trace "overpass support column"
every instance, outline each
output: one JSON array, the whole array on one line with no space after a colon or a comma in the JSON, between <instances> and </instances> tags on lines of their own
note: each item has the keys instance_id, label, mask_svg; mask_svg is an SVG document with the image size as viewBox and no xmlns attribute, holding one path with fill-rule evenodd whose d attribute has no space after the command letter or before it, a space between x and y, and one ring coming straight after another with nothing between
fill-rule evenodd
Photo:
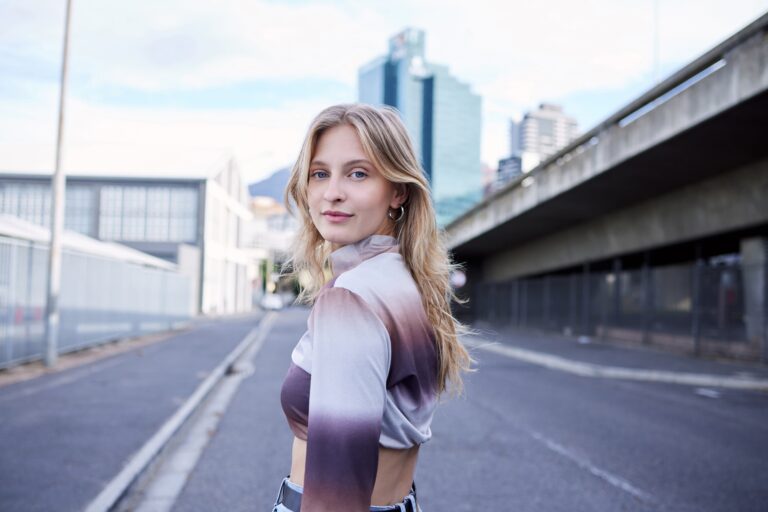
<instances>
[{"instance_id":1,"label":"overpass support column","mask_svg":"<svg viewBox=\"0 0 768 512\"><path fill-rule=\"evenodd\" d=\"M582 265L582 305L581 332L581 336L591 336L590 313L590 298L591 294L590 285L590 263L587 262Z\"/></svg>"},{"instance_id":2,"label":"overpass support column","mask_svg":"<svg viewBox=\"0 0 768 512\"><path fill-rule=\"evenodd\" d=\"M760 347L761 359L764 363L768 362L768 237L756 237L741 240L740 247L744 293L744 299L746 336L748 341Z\"/></svg>"}]
</instances>

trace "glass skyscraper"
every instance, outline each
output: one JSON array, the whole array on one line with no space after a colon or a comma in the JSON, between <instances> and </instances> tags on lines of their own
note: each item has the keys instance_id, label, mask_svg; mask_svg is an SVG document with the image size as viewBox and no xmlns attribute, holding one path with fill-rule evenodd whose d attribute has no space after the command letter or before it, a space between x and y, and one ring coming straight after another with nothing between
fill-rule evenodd
<instances>
[{"instance_id":1,"label":"glass skyscraper","mask_svg":"<svg viewBox=\"0 0 768 512\"><path fill-rule=\"evenodd\" d=\"M414 143L415 149L430 183L438 215L438 224L445 224L458 215L469 205L482 197L482 179L480 157L481 115L481 98L470 90L470 86L453 77L446 66L426 62L424 55L424 31L410 28L390 38L388 54L373 60L359 69L358 98L360 102L378 105L389 105L398 109Z\"/></svg>"}]
</instances>

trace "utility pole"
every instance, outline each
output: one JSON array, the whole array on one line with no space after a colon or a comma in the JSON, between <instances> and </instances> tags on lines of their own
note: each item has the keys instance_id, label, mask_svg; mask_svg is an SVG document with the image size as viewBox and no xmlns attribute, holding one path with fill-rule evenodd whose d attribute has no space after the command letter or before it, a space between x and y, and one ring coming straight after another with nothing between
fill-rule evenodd
<instances>
[{"instance_id":1,"label":"utility pole","mask_svg":"<svg viewBox=\"0 0 768 512\"><path fill-rule=\"evenodd\" d=\"M66 175L61 167L67 73L68 46L71 6L71 0L66 0L66 9L60 87L58 124L55 167L51 188L52 194L51 220L47 291L45 333L46 339L45 365L49 367L56 364L58 354L59 314L59 296L61 276L61 237L63 229Z\"/></svg>"},{"instance_id":2,"label":"utility pole","mask_svg":"<svg viewBox=\"0 0 768 512\"><path fill-rule=\"evenodd\" d=\"M659 82L659 0L653 0L653 86Z\"/></svg>"}]
</instances>

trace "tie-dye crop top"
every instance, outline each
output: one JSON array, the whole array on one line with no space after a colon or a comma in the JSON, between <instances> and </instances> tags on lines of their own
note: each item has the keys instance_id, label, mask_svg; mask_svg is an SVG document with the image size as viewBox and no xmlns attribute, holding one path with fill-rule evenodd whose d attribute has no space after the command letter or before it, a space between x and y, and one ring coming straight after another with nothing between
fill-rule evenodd
<instances>
[{"instance_id":1,"label":"tie-dye crop top","mask_svg":"<svg viewBox=\"0 0 768 512\"><path fill-rule=\"evenodd\" d=\"M289 425L296 437L308 441L301 512L334 511L369 511L377 471L379 445L390 448L406 449L431 439L430 426L437 403L437 356L433 331L427 319L418 289L400 254L396 237L374 234L355 243L341 247L330 254L333 277L319 292L308 318L308 328L292 352L290 365L281 390L281 403Z\"/></svg>"}]
</instances>

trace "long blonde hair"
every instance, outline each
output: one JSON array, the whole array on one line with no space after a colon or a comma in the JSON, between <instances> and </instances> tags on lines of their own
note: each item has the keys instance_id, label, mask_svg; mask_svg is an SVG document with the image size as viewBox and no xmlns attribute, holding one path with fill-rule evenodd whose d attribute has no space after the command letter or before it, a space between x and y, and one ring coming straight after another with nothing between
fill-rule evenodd
<instances>
[{"instance_id":1,"label":"long blonde hair","mask_svg":"<svg viewBox=\"0 0 768 512\"><path fill-rule=\"evenodd\" d=\"M293 214L291 198L296 206L300 227L292 245L290 258L283 264L283 272L295 278L302 274L304 286L296 302L313 303L322 286L328 279L328 257L332 249L316 228L310 216L307 195L309 167L320 137L326 129L341 125L348 125L355 129L366 155L385 178L393 183L405 184L407 191L404 218L395 224L395 233L403 259L420 291L426 314L435 334L438 362L437 391L439 396L448 388L448 381L453 384L452 391L461 394L463 390L462 371L472 372L471 364L476 362L460 342L458 336L472 331L454 318L451 309L451 301L466 302L455 295L449 281L451 272L462 267L451 261L446 248L444 231L438 229L428 183L419 164L410 139L397 111L389 106L376 107L365 104L342 104L329 107L318 114L311 124L291 173L284 195L285 206Z\"/></svg>"}]
</instances>

